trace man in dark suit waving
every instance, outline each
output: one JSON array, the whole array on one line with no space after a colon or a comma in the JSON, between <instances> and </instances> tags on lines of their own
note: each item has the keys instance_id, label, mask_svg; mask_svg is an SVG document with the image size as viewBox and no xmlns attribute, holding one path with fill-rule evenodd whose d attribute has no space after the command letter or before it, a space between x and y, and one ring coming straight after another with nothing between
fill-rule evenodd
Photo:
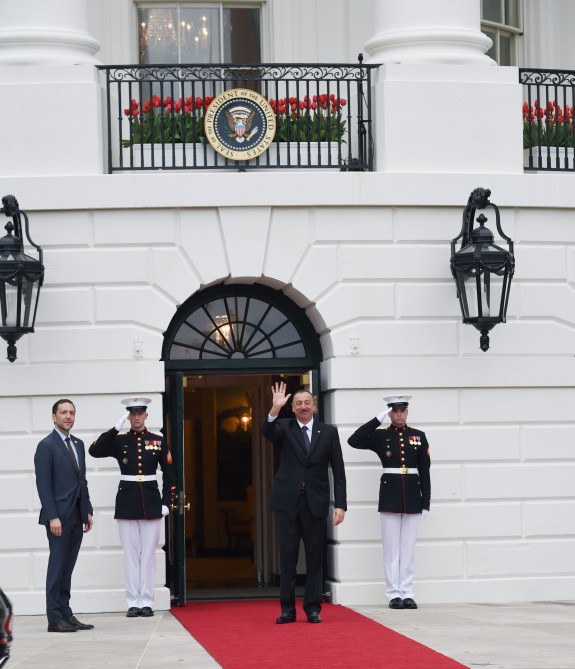
<instances>
[{"instance_id":1,"label":"man in dark suit waving","mask_svg":"<svg viewBox=\"0 0 575 669\"><path fill-rule=\"evenodd\" d=\"M330 504L329 465L333 472L334 499L333 524L338 525L344 520L346 507L346 484L344 464L338 431L334 427L315 420L316 402L310 391L300 390L294 393L291 407L296 418L277 419L279 412L287 403L292 394L286 395L286 384L282 382L272 387L272 407L263 426L263 434L279 448L279 465L269 499L270 506L276 511L280 556L280 595L281 615L276 619L277 624L296 622L295 595L296 571L300 541L303 540L306 559L306 582L304 594L304 609L309 623L319 623L323 588L322 568L327 519Z\"/></svg>"},{"instance_id":2,"label":"man in dark suit waving","mask_svg":"<svg viewBox=\"0 0 575 669\"><path fill-rule=\"evenodd\" d=\"M74 632L78 630L91 629L93 625L83 624L74 616L69 604L72 574L77 558L84 533L91 530L93 510L89 497L86 475L85 452L83 442L69 433L75 423L75 406L71 400L59 399L52 408L53 432L38 443L34 459L37 487L41 503L39 523L45 525L49 544L49 557L46 582L46 603L48 622L48 632Z\"/></svg>"}]
</instances>

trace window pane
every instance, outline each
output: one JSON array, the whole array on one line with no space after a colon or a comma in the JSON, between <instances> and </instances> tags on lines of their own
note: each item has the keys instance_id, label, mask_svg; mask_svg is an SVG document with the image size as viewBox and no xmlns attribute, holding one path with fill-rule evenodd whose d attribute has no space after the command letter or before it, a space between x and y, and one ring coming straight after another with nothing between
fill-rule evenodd
<instances>
[{"instance_id":1,"label":"window pane","mask_svg":"<svg viewBox=\"0 0 575 669\"><path fill-rule=\"evenodd\" d=\"M180 12L179 31L181 47L180 63L208 64L220 62L220 45L219 12L218 8L195 8L183 5Z\"/></svg>"},{"instance_id":2,"label":"window pane","mask_svg":"<svg viewBox=\"0 0 575 669\"><path fill-rule=\"evenodd\" d=\"M519 11L518 4L517 0L505 0L505 24L514 27L519 28Z\"/></svg>"},{"instance_id":3,"label":"window pane","mask_svg":"<svg viewBox=\"0 0 575 669\"><path fill-rule=\"evenodd\" d=\"M500 0L482 0L482 18L485 20L494 22L499 23L503 23L503 18L501 15L501 4Z\"/></svg>"},{"instance_id":4,"label":"window pane","mask_svg":"<svg viewBox=\"0 0 575 669\"><path fill-rule=\"evenodd\" d=\"M244 63L248 64L261 62L260 10L243 8L224 8L223 15L224 62L240 64Z\"/></svg>"},{"instance_id":5,"label":"window pane","mask_svg":"<svg viewBox=\"0 0 575 669\"><path fill-rule=\"evenodd\" d=\"M513 64L511 61L511 41L510 37L501 34L499 42L500 51L499 56L499 65L504 66L509 66Z\"/></svg>"},{"instance_id":6,"label":"window pane","mask_svg":"<svg viewBox=\"0 0 575 669\"><path fill-rule=\"evenodd\" d=\"M138 9L139 54L140 64L163 63L169 64L178 62L177 9L169 8Z\"/></svg>"}]
</instances>

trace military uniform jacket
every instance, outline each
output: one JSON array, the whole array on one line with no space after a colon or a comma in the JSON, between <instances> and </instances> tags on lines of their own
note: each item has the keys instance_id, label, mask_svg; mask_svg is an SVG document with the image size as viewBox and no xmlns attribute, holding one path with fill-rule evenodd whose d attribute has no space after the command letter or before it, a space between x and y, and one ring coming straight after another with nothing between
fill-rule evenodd
<instances>
[{"instance_id":1,"label":"military uniform jacket","mask_svg":"<svg viewBox=\"0 0 575 669\"><path fill-rule=\"evenodd\" d=\"M424 432L408 426L400 429L391 426L380 430L380 421L375 418L358 428L348 441L349 445L355 448L372 450L378 455L385 469L397 469L397 473L384 473L380 480L378 511L397 513L419 513L424 509L429 510L431 494L429 446ZM417 470L419 474L401 474L399 469L403 466Z\"/></svg>"},{"instance_id":2,"label":"military uniform jacket","mask_svg":"<svg viewBox=\"0 0 575 669\"><path fill-rule=\"evenodd\" d=\"M162 435L155 434L145 430L139 433L132 431L120 434L114 427L98 437L89 449L89 454L96 458L112 457L117 460L122 475L148 476L156 474L159 464L163 474L163 484L161 496L157 481L120 481L116 498L115 519L148 520L162 518L161 506L164 505L169 507L171 499L171 489L175 482L171 455L167 444Z\"/></svg>"}]
</instances>

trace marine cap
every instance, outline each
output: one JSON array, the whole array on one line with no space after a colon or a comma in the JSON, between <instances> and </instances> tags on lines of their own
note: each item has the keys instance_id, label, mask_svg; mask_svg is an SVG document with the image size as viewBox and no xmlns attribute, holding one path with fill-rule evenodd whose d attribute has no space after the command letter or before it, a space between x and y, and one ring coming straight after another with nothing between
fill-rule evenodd
<instances>
[{"instance_id":1,"label":"marine cap","mask_svg":"<svg viewBox=\"0 0 575 669\"><path fill-rule=\"evenodd\" d=\"M147 411L147 405L151 403L151 399L144 397L132 396L122 400L121 403L126 406L127 410L131 413L137 411Z\"/></svg>"},{"instance_id":2,"label":"marine cap","mask_svg":"<svg viewBox=\"0 0 575 669\"><path fill-rule=\"evenodd\" d=\"M387 405L393 409L398 408L407 408L409 404L409 400L412 400L412 395L403 395L398 394L394 395L390 395L383 398Z\"/></svg>"}]
</instances>

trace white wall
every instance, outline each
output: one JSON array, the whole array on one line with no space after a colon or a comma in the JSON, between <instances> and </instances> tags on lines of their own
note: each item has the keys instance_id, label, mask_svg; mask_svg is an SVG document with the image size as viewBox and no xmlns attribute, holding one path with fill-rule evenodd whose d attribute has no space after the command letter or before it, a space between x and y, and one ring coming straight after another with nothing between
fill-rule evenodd
<instances>
[{"instance_id":1,"label":"white wall","mask_svg":"<svg viewBox=\"0 0 575 669\"><path fill-rule=\"evenodd\" d=\"M573 174L522 174L518 96L505 72L482 77L477 87L489 86L489 109L506 104L505 114L455 135L446 132L445 149L434 144L422 164L416 151L400 156L401 142L393 143L395 163L382 164L380 173L189 173L101 174L102 136L97 84L83 68L35 68L22 78L22 93L30 101L34 89L59 82L45 109L50 119L32 148L29 105L3 105L2 127L11 129L3 158L2 194L13 193L30 216L32 238L45 249L46 275L35 332L19 340L17 363L0 362L0 576L19 613L43 613L47 544L38 516L32 461L36 443L51 429L50 406L59 396L72 396L78 404L77 433L88 444L116 418L119 397L137 391L153 396L151 427L160 427L164 374L160 356L162 336L179 304L202 286L216 281L252 278L297 296L322 338L325 361L321 371L328 418L340 427L343 438L377 412L386 390L405 387L415 394L409 419L429 434L432 458L433 513L423 526L419 543L416 592L420 602L575 599L575 536L572 528L574 455L575 243ZM458 234L469 192L479 186L490 188L502 215L503 229L515 240L517 265L507 322L492 331L490 352L480 352L476 329L462 325L449 266L449 241ZM330 557L338 582L332 588L339 603L381 603L384 599L376 504L380 463L345 446L349 486L349 512L345 523L334 532ZM270 60L353 60L366 27L355 2L317 3L300 35L301 15L288 0L272 0L267 15L276 32L270 46ZM124 610L121 554L112 519L114 468L90 461L89 480L97 511L95 531L86 537L74 579L75 611ZM130 0L99 0L89 4L103 63L133 62ZM85 150L81 131L66 133L57 123L60 101L68 111L78 88L89 102L82 128L92 144ZM456 76L434 66L432 79L453 108L471 108L474 99L458 94ZM399 80L403 75L412 97L430 69L418 78L413 69L396 71L388 92L399 107L404 100ZM480 164L453 162L465 149L471 132L474 147L489 146ZM2 67L0 85L13 92L21 73ZM540 44L554 43L562 33L556 13ZM169 604L159 561L157 608ZM376 150L381 158L393 133L383 131ZM393 118L413 130L410 113ZM379 107L377 124L390 122ZM491 147L493 126L500 141ZM352 22L346 41L345 21Z\"/></svg>"},{"instance_id":2,"label":"white wall","mask_svg":"<svg viewBox=\"0 0 575 669\"><path fill-rule=\"evenodd\" d=\"M46 552L44 532L37 524L38 504L31 465L36 442L50 430L50 403L60 395L72 395L78 404L77 433L88 443L115 420L120 397L138 388L154 397L152 425L159 425L163 374L160 359L161 337L178 305L201 285L226 278L259 277L261 282L287 285L315 306L307 311L321 333L326 360L321 368L328 418L339 426L344 444L353 429L376 413L386 390L406 387L415 394L409 419L427 432L431 444L433 497L432 512L422 531L418 548L417 593L419 601L504 601L575 597L573 562L575 543L569 519L573 504L570 482L575 471L574 371L575 313L572 307L574 270L571 175L468 175L302 174L242 174L243 189L234 188L239 175L173 174L77 177L73 181L17 178L4 182L7 192L16 192L29 212L35 241L45 248L46 278L35 334L22 338L16 364L2 363L0 394L2 472L0 488L1 507L0 574L19 611L41 613ZM462 210L470 190L479 185L490 187L501 210L503 229L515 239L517 266L507 324L493 329L489 353L480 352L476 329L461 324L449 263L449 240L459 232ZM345 447L349 488L349 511L345 523L336 532L332 559L339 582L332 587L339 603L379 603L384 599L376 504L380 464L370 456ZM77 610L123 610L121 557L112 517L116 471L106 463L90 462L89 481L97 512L95 531L86 538L74 582ZM143 358L135 357L134 339L143 340ZM359 340L359 355L350 348L350 336ZM51 212L50 202L62 202L63 212ZM104 557L110 567L94 569Z\"/></svg>"}]
</instances>

